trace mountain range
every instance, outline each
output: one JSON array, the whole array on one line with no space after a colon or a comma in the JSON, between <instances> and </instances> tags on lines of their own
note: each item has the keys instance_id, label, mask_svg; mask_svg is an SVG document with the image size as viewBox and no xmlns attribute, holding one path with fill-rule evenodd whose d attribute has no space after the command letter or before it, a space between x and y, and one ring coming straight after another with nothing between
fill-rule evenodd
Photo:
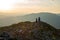
<instances>
[{"instance_id":1,"label":"mountain range","mask_svg":"<svg viewBox=\"0 0 60 40\"><path fill-rule=\"evenodd\" d=\"M41 21L45 22L55 27L55 28L60 29L60 16L57 14L50 13L46 12L43 12L39 13L34 13L22 16L17 16L13 17L12 15L12 17L8 17L1 19L0 20L0 26L5 26L9 25L20 22L29 21L35 21L36 18L39 17L41 18Z\"/></svg>"}]
</instances>

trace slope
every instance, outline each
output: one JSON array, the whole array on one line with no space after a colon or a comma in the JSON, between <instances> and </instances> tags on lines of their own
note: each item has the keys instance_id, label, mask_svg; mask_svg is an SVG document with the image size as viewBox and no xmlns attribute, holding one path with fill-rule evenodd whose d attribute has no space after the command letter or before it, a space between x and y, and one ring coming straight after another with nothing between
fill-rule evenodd
<instances>
[{"instance_id":1,"label":"slope","mask_svg":"<svg viewBox=\"0 0 60 40\"><path fill-rule=\"evenodd\" d=\"M60 40L59 35L60 37L59 33L58 35L56 30L58 29L56 29L50 25L44 22L40 21L40 23L36 22L38 23L34 22L31 22L27 21L25 22L21 22L17 24L9 25L11 26L1 27L0 30L0 34L2 32L6 32L10 34L10 36L17 39L18 40Z\"/></svg>"}]
</instances>

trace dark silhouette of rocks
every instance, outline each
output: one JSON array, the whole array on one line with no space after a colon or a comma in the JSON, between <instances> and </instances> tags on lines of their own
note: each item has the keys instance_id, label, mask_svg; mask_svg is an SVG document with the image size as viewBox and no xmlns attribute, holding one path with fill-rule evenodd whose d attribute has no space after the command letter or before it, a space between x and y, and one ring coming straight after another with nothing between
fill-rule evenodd
<instances>
[{"instance_id":1,"label":"dark silhouette of rocks","mask_svg":"<svg viewBox=\"0 0 60 40\"><path fill-rule=\"evenodd\" d=\"M2 32L0 35L0 40L15 40L13 39L18 40L15 38L11 38L9 34L6 32Z\"/></svg>"},{"instance_id":2,"label":"dark silhouette of rocks","mask_svg":"<svg viewBox=\"0 0 60 40\"><path fill-rule=\"evenodd\" d=\"M29 22L29 21L17 23L18 24L13 24L9 26L3 27L0 28L0 37L4 40L60 40L60 33L59 35L60 30L58 30L52 26L47 23L43 22L42 22L40 17L39 17L37 18L36 18L35 22ZM5 32L4 33L4 31L5 31ZM1 32L2 32L2 33L1 34Z\"/></svg>"}]
</instances>

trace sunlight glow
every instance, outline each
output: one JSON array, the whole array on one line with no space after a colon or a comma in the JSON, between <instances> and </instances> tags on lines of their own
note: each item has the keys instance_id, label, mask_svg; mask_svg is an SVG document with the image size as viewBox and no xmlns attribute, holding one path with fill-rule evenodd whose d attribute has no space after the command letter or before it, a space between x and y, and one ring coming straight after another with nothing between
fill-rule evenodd
<instances>
[{"instance_id":1,"label":"sunlight glow","mask_svg":"<svg viewBox=\"0 0 60 40\"><path fill-rule=\"evenodd\" d=\"M28 2L28 0L0 0L0 10L9 10L13 8L14 8L14 4L18 3L23 4Z\"/></svg>"},{"instance_id":2,"label":"sunlight glow","mask_svg":"<svg viewBox=\"0 0 60 40\"><path fill-rule=\"evenodd\" d=\"M13 0L0 0L0 10L9 10L13 7L11 6L17 1Z\"/></svg>"},{"instance_id":3,"label":"sunlight glow","mask_svg":"<svg viewBox=\"0 0 60 40\"><path fill-rule=\"evenodd\" d=\"M6 13L12 14L13 13L25 13L32 12L30 13L35 12L40 12L41 10L41 12L45 11L52 12L60 12L60 7L59 3L60 5L60 0L56 1L58 0L53 1L49 0L0 0L0 12L1 12L5 14ZM0 13L0 14L1 14L2 13Z\"/></svg>"}]
</instances>

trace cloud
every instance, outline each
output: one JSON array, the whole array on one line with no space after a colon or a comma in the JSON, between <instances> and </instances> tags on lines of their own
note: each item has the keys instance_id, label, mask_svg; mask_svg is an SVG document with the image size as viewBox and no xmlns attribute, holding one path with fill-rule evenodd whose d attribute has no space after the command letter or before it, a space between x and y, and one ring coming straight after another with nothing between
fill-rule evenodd
<instances>
[{"instance_id":1,"label":"cloud","mask_svg":"<svg viewBox=\"0 0 60 40\"><path fill-rule=\"evenodd\" d=\"M21 5L22 7L22 5L26 6L24 5L29 6L29 5L32 6L30 5L35 6L33 5L40 6L51 5L52 5L52 2L48 0L24 0L26 1L22 0L24 1L17 1L16 5Z\"/></svg>"},{"instance_id":2,"label":"cloud","mask_svg":"<svg viewBox=\"0 0 60 40\"><path fill-rule=\"evenodd\" d=\"M7 11L4 10L3 13L5 11L7 13L11 13L9 14L14 13L28 13L31 12L29 13L35 12L39 12L43 11L41 12L46 11L55 12L59 12L60 10L59 6L60 8L60 0L53 0L55 1L51 0L14 0L16 1L12 0L10 1L10 2L8 1L10 4L11 2L12 1L12 6L13 6L11 10ZM5 0L5 2L6 2L6 1Z\"/></svg>"}]
</instances>

